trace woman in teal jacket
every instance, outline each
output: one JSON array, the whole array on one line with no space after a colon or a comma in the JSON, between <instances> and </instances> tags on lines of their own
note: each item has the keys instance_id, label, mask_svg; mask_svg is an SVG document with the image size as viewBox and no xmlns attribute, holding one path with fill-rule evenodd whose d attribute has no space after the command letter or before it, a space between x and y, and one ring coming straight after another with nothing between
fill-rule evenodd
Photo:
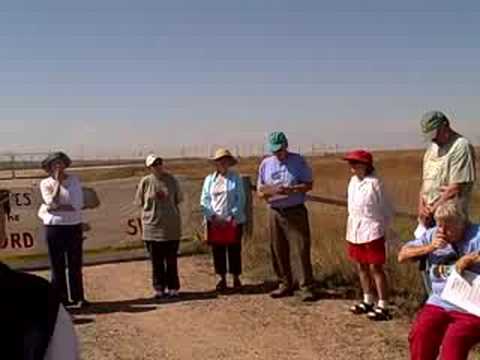
<instances>
[{"instance_id":1,"label":"woman in teal jacket","mask_svg":"<svg viewBox=\"0 0 480 360\"><path fill-rule=\"evenodd\" d=\"M212 159L215 165L215 171L206 177L203 186L200 203L202 211L206 221L208 232L208 241L212 248L215 271L220 278L215 289L221 292L227 290L227 282L226 278L227 270L233 277L233 288L238 291L241 287L240 275L242 271L241 252L241 241L243 233L243 225L246 221L245 208L245 193L242 178L230 168L238 162L227 149L218 149ZM228 270L227 267L227 256L228 258Z\"/></svg>"}]
</instances>

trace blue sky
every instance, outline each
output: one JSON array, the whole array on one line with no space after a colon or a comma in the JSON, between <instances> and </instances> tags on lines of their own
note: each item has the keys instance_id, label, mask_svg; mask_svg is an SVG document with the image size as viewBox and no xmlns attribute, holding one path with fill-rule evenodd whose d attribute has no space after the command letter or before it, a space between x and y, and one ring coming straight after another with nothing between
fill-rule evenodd
<instances>
[{"instance_id":1,"label":"blue sky","mask_svg":"<svg viewBox=\"0 0 480 360\"><path fill-rule=\"evenodd\" d=\"M202 144L260 144L269 130L285 129L294 144L339 144L343 146L419 146L418 122L423 112L432 108L444 110L452 117L455 127L468 134L473 141L480 142L478 103L480 92L480 2L476 1L329 1L195 0L170 2L149 0L16 1L0 4L0 122L0 151L40 151L60 147L73 153L102 154L107 153L127 155L139 149L154 149L168 153L185 145Z\"/></svg>"}]
</instances>

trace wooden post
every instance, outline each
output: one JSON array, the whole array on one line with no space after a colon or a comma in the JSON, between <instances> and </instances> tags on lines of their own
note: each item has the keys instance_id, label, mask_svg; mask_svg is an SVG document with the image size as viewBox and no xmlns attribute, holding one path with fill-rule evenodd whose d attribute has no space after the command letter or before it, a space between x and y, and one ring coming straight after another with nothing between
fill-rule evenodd
<instances>
[{"instance_id":1,"label":"wooden post","mask_svg":"<svg viewBox=\"0 0 480 360\"><path fill-rule=\"evenodd\" d=\"M12 154L11 157L11 167L12 175L12 179L16 179L15 164L15 155Z\"/></svg>"},{"instance_id":2,"label":"wooden post","mask_svg":"<svg viewBox=\"0 0 480 360\"><path fill-rule=\"evenodd\" d=\"M10 211L10 205L9 203L10 193L8 190L4 190L0 189L0 248L3 248L7 241L6 222L7 217Z\"/></svg>"},{"instance_id":3,"label":"wooden post","mask_svg":"<svg viewBox=\"0 0 480 360\"><path fill-rule=\"evenodd\" d=\"M253 222L254 218L253 209L252 183L250 176L244 176L242 177L244 189L246 201L245 207L246 219L246 223L244 226L244 234L249 237L253 234L253 228L254 224Z\"/></svg>"}]
</instances>

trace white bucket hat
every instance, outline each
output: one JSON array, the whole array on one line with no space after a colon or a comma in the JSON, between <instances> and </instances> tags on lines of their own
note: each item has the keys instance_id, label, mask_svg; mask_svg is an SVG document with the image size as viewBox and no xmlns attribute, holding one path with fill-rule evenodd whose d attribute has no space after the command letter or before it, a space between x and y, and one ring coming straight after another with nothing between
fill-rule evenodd
<instances>
[{"instance_id":1,"label":"white bucket hat","mask_svg":"<svg viewBox=\"0 0 480 360\"><path fill-rule=\"evenodd\" d=\"M155 161L159 160L163 160L162 158L156 155L152 154L149 154L146 159L145 164L147 167L151 167L155 162Z\"/></svg>"}]
</instances>

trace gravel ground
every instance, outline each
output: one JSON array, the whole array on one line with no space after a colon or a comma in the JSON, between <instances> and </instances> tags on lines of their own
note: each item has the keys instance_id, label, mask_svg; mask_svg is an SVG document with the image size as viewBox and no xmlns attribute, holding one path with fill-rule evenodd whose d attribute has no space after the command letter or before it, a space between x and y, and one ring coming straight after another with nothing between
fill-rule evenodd
<instances>
[{"instance_id":1,"label":"gravel ground","mask_svg":"<svg viewBox=\"0 0 480 360\"><path fill-rule=\"evenodd\" d=\"M151 299L149 263L144 261L85 268L85 274L88 297L95 303L89 308L73 314L81 342L82 360L182 359L309 359L408 359L407 342L408 323L404 318L382 323L372 323L367 318L350 315L347 310L352 301L336 300L328 296L312 304L304 304L295 298L275 300L266 295L268 289L262 284L258 285L247 282L243 293L217 296L212 290L215 284L210 258L202 256L180 258L180 265L183 294L177 302L156 302Z\"/></svg>"}]
</instances>

